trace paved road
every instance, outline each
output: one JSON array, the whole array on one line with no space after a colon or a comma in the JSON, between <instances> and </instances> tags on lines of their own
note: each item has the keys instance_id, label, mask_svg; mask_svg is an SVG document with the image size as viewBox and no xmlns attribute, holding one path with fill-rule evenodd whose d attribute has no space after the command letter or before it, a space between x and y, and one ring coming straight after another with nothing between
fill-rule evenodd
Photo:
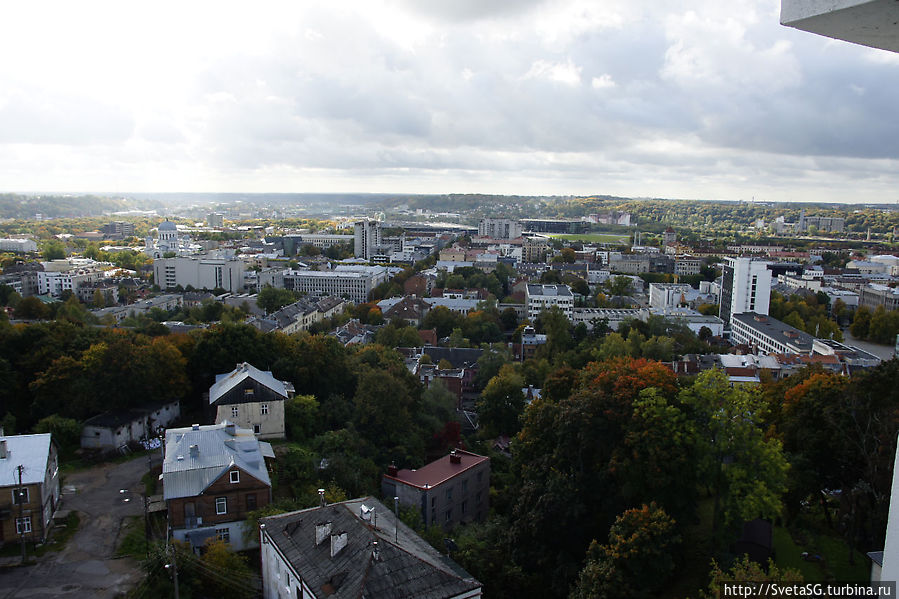
<instances>
[{"instance_id":1,"label":"paved road","mask_svg":"<svg viewBox=\"0 0 899 599\"><path fill-rule=\"evenodd\" d=\"M117 540L124 518L143 515L141 478L148 467L146 455L120 464L101 466L66 476L62 509L77 510L81 519L79 529L61 552L48 554L39 559L36 565L5 570L0 575L0 599L36 599L65 596L73 597L112 598L120 595L134 586L143 576L134 560L113 558ZM119 493L124 488L130 493ZM130 501L122 501L130 496Z\"/></svg>"},{"instance_id":2,"label":"paved road","mask_svg":"<svg viewBox=\"0 0 899 599\"><path fill-rule=\"evenodd\" d=\"M894 348L891 346L880 345L856 339L851 334L848 328L842 330L844 337L844 343L857 347L874 355L884 360L890 360L894 355Z\"/></svg>"}]
</instances>

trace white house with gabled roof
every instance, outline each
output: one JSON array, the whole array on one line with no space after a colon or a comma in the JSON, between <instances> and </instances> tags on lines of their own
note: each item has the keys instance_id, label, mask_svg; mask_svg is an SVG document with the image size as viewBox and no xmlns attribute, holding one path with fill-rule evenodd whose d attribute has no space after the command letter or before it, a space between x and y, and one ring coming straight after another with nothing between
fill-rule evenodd
<instances>
[{"instance_id":1,"label":"white house with gabled roof","mask_svg":"<svg viewBox=\"0 0 899 599\"><path fill-rule=\"evenodd\" d=\"M251 430L260 438L283 438L285 434L285 413L284 402L295 394L292 383L277 380L270 371L263 371L244 361L229 373L217 375L216 381L209 389L209 407L215 411L215 423L228 421Z\"/></svg>"}]
</instances>

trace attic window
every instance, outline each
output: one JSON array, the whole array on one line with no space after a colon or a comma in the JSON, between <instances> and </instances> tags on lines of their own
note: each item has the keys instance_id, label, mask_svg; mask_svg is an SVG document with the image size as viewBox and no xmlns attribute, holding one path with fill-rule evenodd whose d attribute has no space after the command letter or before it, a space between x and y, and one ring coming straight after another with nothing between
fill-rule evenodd
<instances>
[{"instance_id":1,"label":"attic window","mask_svg":"<svg viewBox=\"0 0 899 599\"><path fill-rule=\"evenodd\" d=\"M230 483L234 484L240 482L240 472L236 470L230 472Z\"/></svg>"},{"instance_id":2,"label":"attic window","mask_svg":"<svg viewBox=\"0 0 899 599\"><path fill-rule=\"evenodd\" d=\"M245 396L253 396L254 394L254 389L250 388L246 389L244 391Z\"/></svg>"}]
</instances>

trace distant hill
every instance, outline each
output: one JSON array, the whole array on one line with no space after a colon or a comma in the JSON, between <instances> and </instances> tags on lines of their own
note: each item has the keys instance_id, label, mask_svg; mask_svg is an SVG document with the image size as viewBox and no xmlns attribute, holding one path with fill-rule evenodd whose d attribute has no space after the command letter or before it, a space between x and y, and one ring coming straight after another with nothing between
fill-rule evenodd
<instances>
[{"instance_id":1,"label":"distant hill","mask_svg":"<svg viewBox=\"0 0 899 599\"><path fill-rule=\"evenodd\" d=\"M44 194L39 195L0 194L0 218L33 219L38 213L45 218L73 218L99 216L111 212L140 209L139 202L121 198L113 198L94 195L85 195L81 196Z\"/></svg>"}]
</instances>

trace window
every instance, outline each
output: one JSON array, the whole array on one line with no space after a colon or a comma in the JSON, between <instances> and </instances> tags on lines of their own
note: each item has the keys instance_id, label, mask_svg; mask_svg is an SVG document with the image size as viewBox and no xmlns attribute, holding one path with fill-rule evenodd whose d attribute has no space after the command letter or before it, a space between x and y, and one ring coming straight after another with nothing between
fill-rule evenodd
<instances>
[{"instance_id":1,"label":"window","mask_svg":"<svg viewBox=\"0 0 899 599\"><path fill-rule=\"evenodd\" d=\"M477 482L480 483L482 482L483 476L483 471L481 471L477 473Z\"/></svg>"},{"instance_id":2,"label":"window","mask_svg":"<svg viewBox=\"0 0 899 599\"><path fill-rule=\"evenodd\" d=\"M27 534L32 531L31 522L31 517L16 518L16 533L21 535L22 534Z\"/></svg>"},{"instance_id":3,"label":"window","mask_svg":"<svg viewBox=\"0 0 899 599\"><path fill-rule=\"evenodd\" d=\"M452 491L453 491L452 487L446 489L446 499L447 501L451 501L452 499Z\"/></svg>"},{"instance_id":4,"label":"window","mask_svg":"<svg viewBox=\"0 0 899 599\"><path fill-rule=\"evenodd\" d=\"M431 500L431 506L433 510L436 506L436 497L432 497Z\"/></svg>"},{"instance_id":5,"label":"window","mask_svg":"<svg viewBox=\"0 0 899 599\"><path fill-rule=\"evenodd\" d=\"M260 411L261 415L267 415L268 413L268 405L267 403L264 403L260 404Z\"/></svg>"},{"instance_id":6,"label":"window","mask_svg":"<svg viewBox=\"0 0 899 599\"><path fill-rule=\"evenodd\" d=\"M463 501L461 504L461 513L464 514L466 513L467 509L467 501Z\"/></svg>"},{"instance_id":7,"label":"window","mask_svg":"<svg viewBox=\"0 0 899 599\"><path fill-rule=\"evenodd\" d=\"M217 497L216 500L216 514L218 515L227 514L227 497Z\"/></svg>"},{"instance_id":8,"label":"window","mask_svg":"<svg viewBox=\"0 0 899 599\"><path fill-rule=\"evenodd\" d=\"M230 483L234 484L240 482L240 472L236 470L230 472Z\"/></svg>"},{"instance_id":9,"label":"window","mask_svg":"<svg viewBox=\"0 0 899 599\"><path fill-rule=\"evenodd\" d=\"M239 407L237 406L232 406L231 411L232 418L237 418L239 413Z\"/></svg>"},{"instance_id":10,"label":"window","mask_svg":"<svg viewBox=\"0 0 899 599\"><path fill-rule=\"evenodd\" d=\"M27 487L17 488L12 489L13 504L25 504L29 503L29 491Z\"/></svg>"},{"instance_id":11,"label":"window","mask_svg":"<svg viewBox=\"0 0 899 599\"><path fill-rule=\"evenodd\" d=\"M257 499L256 494L248 494L246 497L246 505L247 511L252 511L257 509Z\"/></svg>"},{"instance_id":12,"label":"window","mask_svg":"<svg viewBox=\"0 0 899 599\"><path fill-rule=\"evenodd\" d=\"M215 529L216 539L228 543L230 542L230 530L227 528L222 528L220 529Z\"/></svg>"},{"instance_id":13,"label":"window","mask_svg":"<svg viewBox=\"0 0 899 599\"><path fill-rule=\"evenodd\" d=\"M463 480L462 482L461 480L461 493L465 494L467 491L467 480Z\"/></svg>"},{"instance_id":14,"label":"window","mask_svg":"<svg viewBox=\"0 0 899 599\"><path fill-rule=\"evenodd\" d=\"M482 493L478 492L476 496L476 501L479 505L481 502Z\"/></svg>"},{"instance_id":15,"label":"window","mask_svg":"<svg viewBox=\"0 0 899 599\"><path fill-rule=\"evenodd\" d=\"M261 428L259 424L255 424L253 427L253 430L254 434L258 434L261 432Z\"/></svg>"},{"instance_id":16,"label":"window","mask_svg":"<svg viewBox=\"0 0 899 599\"><path fill-rule=\"evenodd\" d=\"M245 396L253 396L254 394L254 389L250 388L246 389L244 391Z\"/></svg>"},{"instance_id":17,"label":"window","mask_svg":"<svg viewBox=\"0 0 899 599\"><path fill-rule=\"evenodd\" d=\"M452 516L452 510L450 509L445 512L445 521L448 522L451 520Z\"/></svg>"}]
</instances>

